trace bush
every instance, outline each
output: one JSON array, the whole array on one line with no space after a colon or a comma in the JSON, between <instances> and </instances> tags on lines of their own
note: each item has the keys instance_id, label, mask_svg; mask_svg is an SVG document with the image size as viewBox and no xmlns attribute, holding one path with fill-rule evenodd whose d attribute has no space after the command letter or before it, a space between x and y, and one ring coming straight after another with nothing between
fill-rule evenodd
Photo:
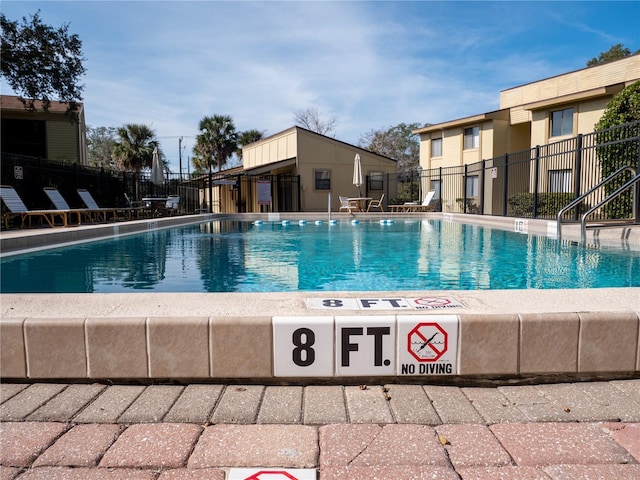
<instances>
[{"instance_id":1,"label":"bush","mask_svg":"<svg viewBox=\"0 0 640 480\"><path fill-rule=\"evenodd\" d=\"M619 168L625 165L638 168L638 154L639 142L622 142L631 135L637 135L637 124L629 123L640 120L640 81L625 88L611 100L601 118L595 126L597 133L597 154L600 159L603 179L609 176ZM608 218L629 218L632 214L632 192L628 190L604 207ZM622 176L605 186L605 192L609 194L622 185L629 176ZM626 131L630 129L636 130L631 132ZM625 128L613 128L623 126Z\"/></svg>"},{"instance_id":2,"label":"bush","mask_svg":"<svg viewBox=\"0 0 640 480\"><path fill-rule=\"evenodd\" d=\"M521 193L512 196L508 200L508 216L528 218L536 218L540 217L547 218L555 218L558 212L565 206L571 202L574 198L573 193L538 193L538 208L535 216L533 211L534 193ZM585 211L585 205L579 205L579 211Z\"/></svg>"}]
</instances>

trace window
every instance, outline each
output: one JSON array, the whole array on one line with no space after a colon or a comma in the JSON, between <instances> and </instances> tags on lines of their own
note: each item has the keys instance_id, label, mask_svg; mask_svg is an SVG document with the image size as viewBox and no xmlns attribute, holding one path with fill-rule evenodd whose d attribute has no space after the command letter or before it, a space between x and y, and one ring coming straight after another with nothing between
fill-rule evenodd
<instances>
[{"instance_id":1,"label":"window","mask_svg":"<svg viewBox=\"0 0 640 480\"><path fill-rule=\"evenodd\" d=\"M431 140L431 156L434 157L438 157L442 156L442 138L436 138Z\"/></svg>"},{"instance_id":2,"label":"window","mask_svg":"<svg viewBox=\"0 0 640 480\"><path fill-rule=\"evenodd\" d=\"M315 190L331 190L331 179L330 170L315 170Z\"/></svg>"},{"instance_id":3,"label":"window","mask_svg":"<svg viewBox=\"0 0 640 480\"><path fill-rule=\"evenodd\" d=\"M368 176L369 185L368 190L383 190L384 186L384 172L370 172Z\"/></svg>"},{"instance_id":4,"label":"window","mask_svg":"<svg viewBox=\"0 0 640 480\"><path fill-rule=\"evenodd\" d=\"M477 197L478 195L479 178L476 174L475 176L466 176L466 197Z\"/></svg>"},{"instance_id":5,"label":"window","mask_svg":"<svg viewBox=\"0 0 640 480\"><path fill-rule=\"evenodd\" d=\"M549 170L549 191L552 193L570 193L572 190L572 173L571 169L564 169L560 170Z\"/></svg>"},{"instance_id":6,"label":"window","mask_svg":"<svg viewBox=\"0 0 640 480\"><path fill-rule=\"evenodd\" d=\"M567 109L555 111L551 113L551 135L552 137L565 135L569 135L573 133L573 118L574 108L569 108Z\"/></svg>"},{"instance_id":7,"label":"window","mask_svg":"<svg viewBox=\"0 0 640 480\"><path fill-rule=\"evenodd\" d=\"M464 128L464 149L470 149L479 148L479 127Z\"/></svg>"}]
</instances>

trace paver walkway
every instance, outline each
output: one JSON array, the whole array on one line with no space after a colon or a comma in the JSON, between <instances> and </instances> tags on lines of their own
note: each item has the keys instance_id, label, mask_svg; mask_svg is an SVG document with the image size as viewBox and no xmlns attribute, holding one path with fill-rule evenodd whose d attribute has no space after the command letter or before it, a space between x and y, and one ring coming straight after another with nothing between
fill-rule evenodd
<instances>
[{"instance_id":1,"label":"paver walkway","mask_svg":"<svg viewBox=\"0 0 640 480\"><path fill-rule=\"evenodd\" d=\"M349 386L172 385L32 384L1 384L0 389L0 480L81 480L124 479L165 480L228 480L235 468L265 468L308 469L321 480L374 479L414 480L421 479L563 479L640 479L640 379L482 388L427 385L383 385Z\"/></svg>"}]
</instances>

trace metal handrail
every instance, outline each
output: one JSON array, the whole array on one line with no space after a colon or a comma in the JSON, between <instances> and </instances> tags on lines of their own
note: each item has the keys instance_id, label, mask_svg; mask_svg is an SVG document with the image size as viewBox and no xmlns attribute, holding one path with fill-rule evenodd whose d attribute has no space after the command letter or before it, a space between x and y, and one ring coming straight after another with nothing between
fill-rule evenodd
<instances>
[{"instance_id":1,"label":"metal handrail","mask_svg":"<svg viewBox=\"0 0 640 480\"><path fill-rule=\"evenodd\" d=\"M630 166L623 166L593 187L575 199L559 211L557 215L557 235L558 239L561 239L561 235L562 215L579 204L588 196L601 187L614 180L617 176L626 171L630 171L636 177L636 170ZM602 202L597 205L601 206Z\"/></svg>"},{"instance_id":2,"label":"metal handrail","mask_svg":"<svg viewBox=\"0 0 640 480\"><path fill-rule=\"evenodd\" d=\"M581 221L581 240L583 244L586 242L586 219L591 213L615 198L623 192L640 181L640 173L625 183L596 205L583 214ZM632 220L636 220L638 218L635 206L636 206L635 197L635 193L634 191L633 200Z\"/></svg>"}]
</instances>

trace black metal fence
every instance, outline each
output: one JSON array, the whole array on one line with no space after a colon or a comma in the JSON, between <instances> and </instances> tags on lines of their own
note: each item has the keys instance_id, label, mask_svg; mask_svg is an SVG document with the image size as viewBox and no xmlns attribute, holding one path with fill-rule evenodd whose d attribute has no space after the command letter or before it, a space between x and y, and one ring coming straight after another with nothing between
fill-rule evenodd
<instances>
[{"instance_id":1,"label":"black metal fence","mask_svg":"<svg viewBox=\"0 0 640 480\"><path fill-rule=\"evenodd\" d=\"M640 172L640 121L596 132L462 166L440 168L387 176L382 185L388 205L420 200L428 190L436 191L431 206L437 211L535 218L554 218L560 209L581 195L623 164L632 166ZM148 173L123 172L3 153L1 167L1 184L14 186L29 209L50 208L49 201L43 191L44 187L56 187L73 209L83 207L76 189L88 189L102 207L125 207L128 198L133 200L156 196L180 195L179 213L193 213L197 211L231 212L255 212L262 211L295 212L301 210L300 178L294 174L248 176L243 174L209 177L187 180L177 174L167 174L163 185L152 184ZM632 194L620 197L623 206L614 205L596 212L595 218L617 218L612 216L631 211ZM599 189L576 210L569 213L575 217L604 198L607 190ZM271 203L268 207L260 203L258 182L269 181ZM380 191L380 178L367 178L366 191ZM217 190L210 206L208 193L210 179Z\"/></svg>"},{"instance_id":2,"label":"black metal fence","mask_svg":"<svg viewBox=\"0 0 640 480\"><path fill-rule=\"evenodd\" d=\"M55 187L67 201L71 208L84 208L83 204L77 193L78 189L88 189L99 205L105 207L127 207L127 197L131 200L139 200L145 197L157 197L171 195L180 195L179 213L194 213L199 206L199 192L201 187L196 182L179 180L178 175L165 175L164 185L156 185L151 182L148 173L125 172L54 161L38 158L3 153L0 177L1 184L13 186L29 209L51 208L50 201L43 191L44 187Z\"/></svg>"},{"instance_id":3,"label":"black metal fence","mask_svg":"<svg viewBox=\"0 0 640 480\"><path fill-rule=\"evenodd\" d=\"M434 200L430 205L438 211L459 213L484 214L530 218L554 218L563 207L596 185L604 178L622 165L628 165L640 172L640 121L624 125L497 157L472 164L453 167L446 167L389 177L387 183L389 192L397 192L397 199L391 198L389 203L418 200L426 191L435 190ZM595 191L580 208L569 213L575 217L604 198L608 190L604 188ZM630 192L619 199L626 205L617 208L616 213L632 211ZM603 208L595 213L593 218L602 219L610 217L614 209ZM612 188L631 178L628 172ZM607 163L601 162L605 155L609 159Z\"/></svg>"}]
</instances>

